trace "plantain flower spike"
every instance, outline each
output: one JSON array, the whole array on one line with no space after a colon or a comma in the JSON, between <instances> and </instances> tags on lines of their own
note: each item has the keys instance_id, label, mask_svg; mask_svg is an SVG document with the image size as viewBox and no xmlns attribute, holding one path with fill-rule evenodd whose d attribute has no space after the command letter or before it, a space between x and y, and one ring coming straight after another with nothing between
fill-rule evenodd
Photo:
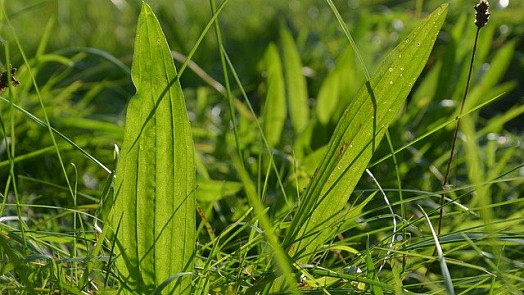
<instances>
[{"instance_id":1,"label":"plantain flower spike","mask_svg":"<svg viewBox=\"0 0 524 295\"><path fill-rule=\"evenodd\" d=\"M488 22L490 14L489 11L489 4L487 0L482 0L474 7L476 11L475 18L475 24L479 29L481 28Z\"/></svg>"}]
</instances>

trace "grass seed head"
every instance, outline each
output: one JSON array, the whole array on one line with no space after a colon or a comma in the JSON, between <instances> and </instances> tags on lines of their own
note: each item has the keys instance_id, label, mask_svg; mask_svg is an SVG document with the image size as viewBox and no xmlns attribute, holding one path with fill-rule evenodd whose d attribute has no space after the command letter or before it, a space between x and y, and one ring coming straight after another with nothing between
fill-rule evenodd
<instances>
[{"instance_id":1,"label":"grass seed head","mask_svg":"<svg viewBox=\"0 0 524 295\"><path fill-rule=\"evenodd\" d=\"M488 22L490 14L489 11L489 4L487 0L482 0L474 7L476 11L475 18L475 24L479 29L481 28Z\"/></svg>"},{"instance_id":2,"label":"grass seed head","mask_svg":"<svg viewBox=\"0 0 524 295\"><path fill-rule=\"evenodd\" d=\"M9 75L8 71L7 71L0 74L0 93L4 91L5 89L9 87L9 79L8 75ZM11 85L16 86L18 86L20 83L14 76L17 70L16 68L11 67L10 70L10 77Z\"/></svg>"}]
</instances>

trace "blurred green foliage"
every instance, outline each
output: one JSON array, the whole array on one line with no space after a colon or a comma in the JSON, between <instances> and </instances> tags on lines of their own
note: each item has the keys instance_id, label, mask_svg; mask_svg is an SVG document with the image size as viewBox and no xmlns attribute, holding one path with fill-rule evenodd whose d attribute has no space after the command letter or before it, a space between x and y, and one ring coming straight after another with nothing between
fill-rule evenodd
<instances>
[{"instance_id":1,"label":"blurred green foliage","mask_svg":"<svg viewBox=\"0 0 524 295\"><path fill-rule=\"evenodd\" d=\"M68 96L46 100L52 110L63 117L65 112L71 113L69 117L87 117L111 122L121 126L125 104L134 92L128 73L106 59L82 48L94 48L115 57L130 68L136 22L141 0L103 0L81 1L59 0L29 1L4 1L5 10L28 57L41 66L36 79L42 85L55 78L56 88L68 89ZM327 74L335 69L337 62L349 47L326 2L319 0L289 1L269 0L251 0L240 3L231 1L219 17L224 36L224 45L257 110L264 98L256 92L256 85L262 81L259 64L269 42L279 41L279 27L288 26L295 37L302 62L305 67L310 97L316 97ZM368 1L348 0L335 3L350 29L372 72L386 51L390 49L416 24L414 20L438 6L441 1L390 1L382 0ZM509 1L509 6L503 7L496 1L491 1L491 20L481 38L491 39L489 43L481 41L481 57L490 57L512 39L516 50L509 62L509 66L501 76L501 82L513 81L514 86L507 89L504 99L482 111L485 116L491 117L505 111L522 100L524 89L524 53L521 37L524 33L524 3L520 1ZM211 16L208 0L165 1L157 0L150 3L159 18L171 48L183 54L187 54ZM460 70L464 70L464 57L472 49L471 38L461 38L467 34L472 35L474 28L468 25L472 20L474 1L451 1L449 15L427 69L431 69L440 59L445 60L450 80ZM216 41L214 34L208 34L192 59L211 76L223 84ZM206 84L189 70L180 78L190 104L193 105L196 89ZM16 67L24 64L12 36L4 22L0 29L0 37L11 50L11 63ZM38 50L47 26L49 30L45 53L58 54L71 59L71 63L65 64L39 57ZM343 86L346 93L342 106L360 86L363 79L363 72L353 64L350 86ZM452 92L460 94L460 84L449 84L442 79L438 82L447 87L438 91L438 99L449 99ZM475 65L478 70L474 79L478 80L490 66L489 62ZM519 133L520 124L514 119L508 126ZM0 63L5 64L5 50L0 52ZM221 97L212 94L212 103L217 103ZM465 25L464 29L453 36L453 30ZM450 45L457 49L456 53L449 51ZM452 54L457 54L461 59L453 60ZM68 135L72 136L78 131L72 130ZM34 142L42 142L35 137Z\"/></svg>"},{"instance_id":2,"label":"blurred green foliage","mask_svg":"<svg viewBox=\"0 0 524 295\"><path fill-rule=\"evenodd\" d=\"M5 70L8 56L11 64L19 69L17 77L22 83L16 90L16 104L42 119L38 97L16 42L18 38L31 66L52 125L109 167L113 168L114 144L121 144L125 105L135 92L130 79L130 69L137 18L141 4L139 0L47 0L13 1L4 0L5 13L0 13L0 64ZM323 147L329 140L336 123L365 79L354 54L326 2L321 0L231 0L219 17L225 49L241 80L256 114L263 114L269 82L266 62L282 52L281 29L285 27L290 31L301 59L303 73L307 80L311 122L300 134L295 133L288 118L281 135L271 143L275 150L275 162L283 176L286 194L303 191L322 156ZM506 8L503 1L491 1L491 19L481 33L468 105L473 107L499 95L503 97L473 113L465 120L462 141L468 143L457 152L453 183L462 190L451 194L463 204L474 207L495 204L489 213L493 224L503 219L520 221L523 205L518 199L521 195L523 153L522 102L524 95L524 1L510 0ZM463 93L475 30L473 23L473 6L478 1L451 0L448 15L426 68L417 82L402 113L390 129L393 149L397 149L424 136L445 122L454 118L457 104ZM230 130L228 106L224 97L190 69L186 69L181 80L188 107L195 142L199 189L198 199L215 230L221 232L244 215L250 206L240 192L242 187L229 158L235 142ZM447 161L452 130L450 125L396 154L397 165L387 158L392 152L385 141L378 147L370 166L394 203L406 206L406 219L415 218L416 202L435 207L434 192L440 190L441 172ZM428 13L442 3L436 0L349 0L335 2L372 73L382 59ZM16 156L39 153L15 164L22 203L54 205L65 208L72 207L59 166L49 135L45 129L21 114L16 114ZM208 0L158 0L149 2L159 19L171 49L187 56L212 14ZM264 179L268 167L253 118L244 102L237 101L239 143L246 159L246 170L257 177L257 190L267 204L277 204L268 213L277 217L284 202L278 178L272 175ZM352 229L352 236L340 242L365 250L366 231L377 229L372 241L383 241L389 237L390 219L374 217L389 213L380 198L371 199L365 194L376 186L364 176L357 187L356 199L371 204L359 218L363 222ZM78 170L79 204L97 204L107 183L107 173L64 142L59 141L66 163L74 163L76 167L66 166L70 174ZM214 34L207 34L192 59L211 77L224 85L217 40ZM71 230L70 222L56 223L50 222L60 211L34 209L28 215L36 231L61 232ZM473 229L483 223L467 214L449 217L446 230ZM521 262L522 252L513 244L505 245L501 266L510 269ZM5 146L0 145L0 177L2 190L9 173ZM477 250L457 251L455 258L460 261L473 256L471 264L486 265ZM397 168L402 178L405 202L401 202L395 172ZM497 225L490 228L495 232L512 237L511 228ZM221 251L234 252L240 243L234 240ZM475 276L479 273L471 267L460 276ZM488 182L479 192L467 190L470 184L479 187ZM502 176L514 176L515 181L497 182ZM329 256L324 263L340 264L336 257ZM0 113L3 117L9 107L2 102ZM303 160L298 167L294 166L294 155ZM7 14L16 34L12 33L6 21ZM240 99L241 93L235 84L232 91ZM271 43L272 58L265 56ZM201 233L201 244L210 238ZM491 241L482 239L483 246L489 247ZM318 103L329 104L328 108L319 108Z\"/></svg>"}]
</instances>

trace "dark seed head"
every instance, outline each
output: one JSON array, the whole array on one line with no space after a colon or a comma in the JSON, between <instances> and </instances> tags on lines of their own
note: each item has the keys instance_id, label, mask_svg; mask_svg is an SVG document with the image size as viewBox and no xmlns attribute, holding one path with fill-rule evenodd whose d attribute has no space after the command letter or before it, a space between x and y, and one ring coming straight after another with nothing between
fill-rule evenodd
<instances>
[{"instance_id":1,"label":"dark seed head","mask_svg":"<svg viewBox=\"0 0 524 295\"><path fill-rule=\"evenodd\" d=\"M489 4L487 0L482 0L474 7L476 11L475 18L475 24L479 29L485 25L488 22L490 14L489 11Z\"/></svg>"},{"instance_id":2,"label":"dark seed head","mask_svg":"<svg viewBox=\"0 0 524 295\"><path fill-rule=\"evenodd\" d=\"M0 74L0 93L4 91L8 86L9 88L9 81L8 72L4 72ZM16 86L20 84L20 82L15 78L14 74L16 73L17 69L12 67L11 66L10 75L11 85L14 86Z\"/></svg>"}]
</instances>

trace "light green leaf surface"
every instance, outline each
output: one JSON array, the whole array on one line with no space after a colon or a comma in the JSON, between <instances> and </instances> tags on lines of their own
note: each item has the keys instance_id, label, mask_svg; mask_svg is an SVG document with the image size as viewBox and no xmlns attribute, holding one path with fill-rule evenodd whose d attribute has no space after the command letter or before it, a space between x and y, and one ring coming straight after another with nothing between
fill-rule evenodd
<instances>
[{"instance_id":1,"label":"light green leaf surface","mask_svg":"<svg viewBox=\"0 0 524 295\"><path fill-rule=\"evenodd\" d=\"M295 133L299 133L308 125L309 115L308 96L306 79L302 74L302 64L298 50L291 34L287 28L282 27L280 31L282 46L282 48L286 87L289 109L290 119Z\"/></svg>"},{"instance_id":2,"label":"light green leaf surface","mask_svg":"<svg viewBox=\"0 0 524 295\"><path fill-rule=\"evenodd\" d=\"M201 178L197 179L198 187L198 203L203 202L212 203L217 201L223 198L228 196L232 196L239 192L242 188L242 184L237 182L227 181L221 181Z\"/></svg>"},{"instance_id":3,"label":"light green leaf surface","mask_svg":"<svg viewBox=\"0 0 524 295\"><path fill-rule=\"evenodd\" d=\"M336 107L339 100L339 84L340 78L337 71L332 71L326 78L323 82L320 88L318 95L316 108L316 112L318 120L322 125L327 125L331 120Z\"/></svg>"},{"instance_id":4,"label":"light green leaf surface","mask_svg":"<svg viewBox=\"0 0 524 295\"><path fill-rule=\"evenodd\" d=\"M268 47L265 54L264 60L267 72L267 91L266 100L263 113L263 126L264 134L269 145L269 146L273 147L279 143L286 118L286 107L284 82L281 63L277 48L272 42Z\"/></svg>"},{"instance_id":5,"label":"light green leaf surface","mask_svg":"<svg viewBox=\"0 0 524 295\"><path fill-rule=\"evenodd\" d=\"M129 103L127 111L124 139L116 171L114 208L112 214L111 224L114 230L121 223L117 236L117 254L116 265L124 283L138 293L150 293L163 282L179 273L192 271L195 242L195 190L194 147L183 95L168 45L157 19L147 4L143 4L138 23L132 69L132 79L137 91ZM191 278L187 276L181 276L165 289L178 294L188 292Z\"/></svg>"},{"instance_id":6,"label":"light green leaf surface","mask_svg":"<svg viewBox=\"0 0 524 295\"><path fill-rule=\"evenodd\" d=\"M377 144L379 143L388 127L395 119L412 87L425 65L447 12L447 4L444 4L427 17L418 27L387 56L370 81L362 87L343 114L328 145L328 149L301 200L300 206L286 235L285 244L291 255L296 257L299 263L308 263L320 245L330 238L329 233L331 228L343 221L347 212L345 208L349 197L365 169Z\"/></svg>"}]
</instances>

